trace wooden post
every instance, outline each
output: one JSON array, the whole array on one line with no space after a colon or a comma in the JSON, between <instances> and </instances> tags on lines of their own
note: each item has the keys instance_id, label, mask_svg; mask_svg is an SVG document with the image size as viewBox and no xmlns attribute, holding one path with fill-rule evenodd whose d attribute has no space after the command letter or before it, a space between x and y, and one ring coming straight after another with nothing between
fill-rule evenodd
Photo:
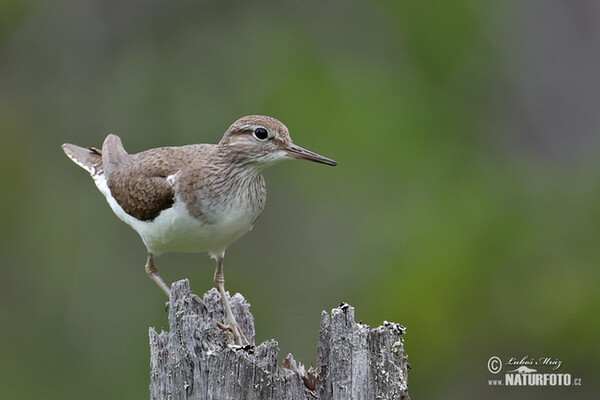
<instances>
[{"instance_id":1,"label":"wooden post","mask_svg":"<svg viewBox=\"0 0 600 400\"><path fill-rule=\"evenodd\" d=\"M322 312L316 369L307 370L289 354L281 366L277 366L278 344L272 339L255 346L240 347L226 345L231 338L217 326L217 321L224 321L220 298L216 289L211 289L200 302L190 292L188 280L181 280L172 285L169 314L170 332L157 333L153 327L149 329L151 357L150 396L152 400L207 399L221 400L262 399L284 400L291 399L333 399L337 400L364 399L409 399L407 384L408 365L402 335L406 331L401 325L387 322L374 329L354 321L354 308L344 302L330 313ZM232 310L247 339L254 344L254 322L247 301L238 293L230 299Z\"/></svg>"}]
</instances>

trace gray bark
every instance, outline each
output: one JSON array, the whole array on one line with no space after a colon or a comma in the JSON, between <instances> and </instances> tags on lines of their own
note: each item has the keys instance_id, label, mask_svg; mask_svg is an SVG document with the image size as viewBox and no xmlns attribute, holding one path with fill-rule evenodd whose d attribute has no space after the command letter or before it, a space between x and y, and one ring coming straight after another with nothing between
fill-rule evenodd
<instances>
[{"instance_id":1,"label":"gray bark","mask_svg":"<svg viewBox=\"0 0 600 400\"><path fill-rule=\"evenodd\" d=\"M278 346L276 341L268 340L257 346L231 346L231 337L217 326L217 321L224 321L220 297L216 289L208 291L200 303L190 292L188 280L183 280L173 284L170 298L169 319L170 332L157 333L153 327L149 330L151 357L150 397L157 400L200 399L230 400L251 399L345 399L408 399L407 378L408 362L404 353L403 326L387 322L374 329L354 321L354 308L344 302L329 314L322 312L316 369L306 370L289 355L281 366L277 366ZM238 293L230 299L232 310L247 339L254 344L254 322L247 301Z\"/></svg>"}]
</instances>

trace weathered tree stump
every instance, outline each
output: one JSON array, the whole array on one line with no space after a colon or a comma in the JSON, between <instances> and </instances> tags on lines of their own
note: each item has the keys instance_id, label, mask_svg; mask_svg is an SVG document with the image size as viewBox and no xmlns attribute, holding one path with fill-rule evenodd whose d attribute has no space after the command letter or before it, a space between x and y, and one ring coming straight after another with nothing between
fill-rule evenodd
<instances>
[{"instance_id":1,"label":"weathered tree stump","mask_svg":"<svg viewBox=\"0 0 600 400\"><path fill-rule=\"evenodd\" d=\"M330 314L322 312L316 369L306 370L289 355L281 366L277 366L278 344L272 339L255 346L227 346L231 339L216 324L225 320L218 292L214 289L205 294L201 304L191 293L187 279L172 284L169 314L170 332L157 333L153 327L149 330L151 354L150 398L154 400L201 399L227 400L256 399L286 400L291 399L409 399L407 384L408 363L404 350L402 335L406 329L398 324L385 322L383 326L374 329L354 321L354 308L344 302ZM230 299L232 310L247 339L254 344L254 320L246 300L238 293Z\"/></svg>"}]
</instances>

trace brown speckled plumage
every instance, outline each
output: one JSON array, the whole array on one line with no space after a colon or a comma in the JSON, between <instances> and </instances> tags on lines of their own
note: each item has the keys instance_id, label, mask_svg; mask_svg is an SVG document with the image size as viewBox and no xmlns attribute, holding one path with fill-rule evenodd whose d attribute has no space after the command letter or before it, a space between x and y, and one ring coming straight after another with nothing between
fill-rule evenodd
<instances>
[{"instance_id":1,"label":"brown speckled plumage","mask_svg":"<svg viewBox=\"0 0 600 400\"><path fill-rule=\"evenodd\" d=\"M151 221L175 203L176 191L192 216L211 223L214 218L212 210L229 201L248 201L259 215L266 201L266 185L260 171L271 162L268 158L274 151L288 148L292 143L287 127L273 117L252 115L241 118L231 125L218 144L200 144L177 147L161 147L130 155L124 150L120 137L110 134L105 140L101 151L94 148L87 149L71 144L63 144L63 149L74 161L94 175L104 173L112 196L126 213L141 221ZM272 134L267 145L249 147L248 140L256 127L263 127ZM321 157L325 163L332 162Z\"/></svg>"},{"instance_id":2,"label":"brown speckled plumage","mask_svg":"<svg viewBox=\"0 0 600 400\"><path fill-rule=\"evenodd\" d=\"M126 213L140 220L145 221L153 220L164 210L172 206L175 200L175 194L174 187L166 180L169 176L190 167L190 161L198 151L193 149L203 145L191 145L193 146L157 148L131 155L107 176L107 183L112 195Z\"/></svg>"},{"instance_id":3,"label":"brown speckled plumage","mask_svg":"<svg viewBox=\"0 0 600 400\"><path fill-rule=\"evenodd\" d=\"M232 124L218 144L200 144L177 147L161 147L130 155L126 152L118 135L107 135L101 150L64 143L63 150L72 160L90 173L99 189L105 196L115 214L139 233L148 250L146 272L168 296L170 289L160 277L153 261L153 255L174 251L207 252L218 261L214 280L223 300L227 326L233 333L237 344L248 344L229 308L225 295L222 262L226 247L248 232L263 210L266 199L266 188L262 170L278 161L288 158L305 159L336 166L335 162L293 144L286 126L274 118L255 115L241 118Z\"/></svg>"}]
</instances>

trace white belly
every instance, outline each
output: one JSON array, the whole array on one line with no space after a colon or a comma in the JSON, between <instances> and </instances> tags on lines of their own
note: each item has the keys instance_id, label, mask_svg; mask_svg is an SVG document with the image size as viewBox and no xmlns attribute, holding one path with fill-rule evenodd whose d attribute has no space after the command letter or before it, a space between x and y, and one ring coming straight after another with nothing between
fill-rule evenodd
<instances>
[{"instance_id":1,"label":"white belly","mask_svg":"<svg viewBox=\"0 0 600 400\"><path fill-rule=\"evenodd\" d=\"M221 255L229 244L240 238L252 228L253 222L257 217L248 207L239 206L230 208L219 213L219 217L214 219L214 223L207 223L191 216L183 202L177 199L171 208L163 211L152 221L140 221L126 213L111 195L104 178L99 177L96 181L96 185L105 196L114 213L122 220L138 232L150 253L157 255L168 252L207 252L213 257Z\"/></svg>"}]
</instances>

